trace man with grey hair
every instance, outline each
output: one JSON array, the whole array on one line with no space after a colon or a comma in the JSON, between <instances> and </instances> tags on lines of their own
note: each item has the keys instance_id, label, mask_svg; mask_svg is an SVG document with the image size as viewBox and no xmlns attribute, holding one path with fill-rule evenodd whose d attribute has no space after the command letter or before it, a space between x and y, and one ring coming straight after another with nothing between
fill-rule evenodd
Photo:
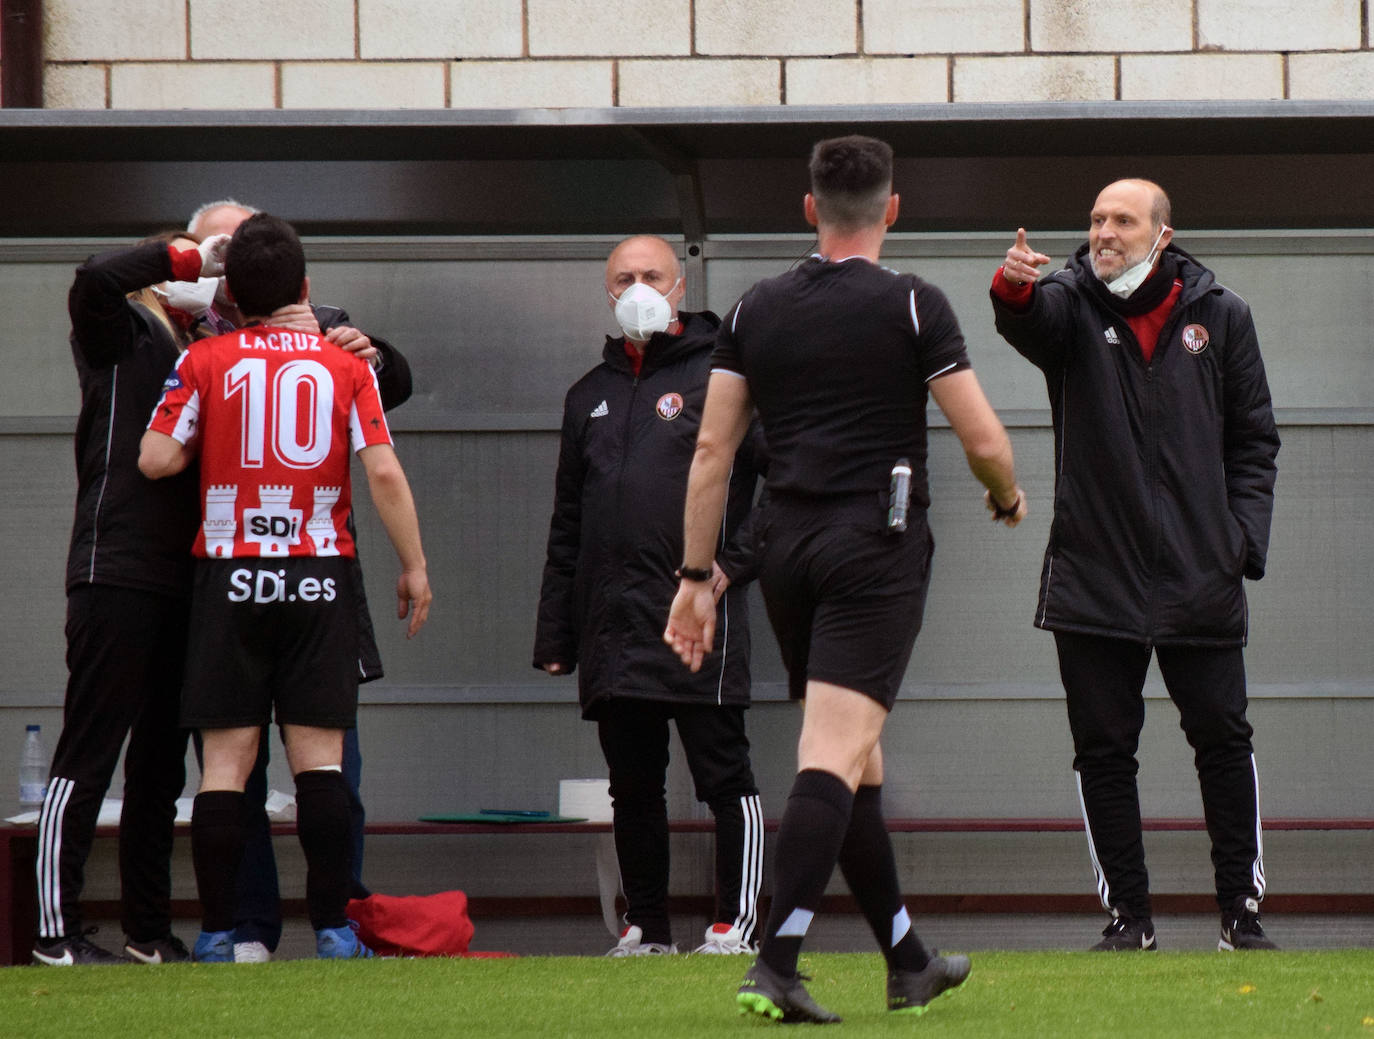
<instances>
[{"instance_id":1,"label":"man with grey hair","mask_svg":"<svg viewBox=\"0 0 1374 1039\"><path fill-rule=\"evenodd\" d=\"M240 202L232 198L226 198L202 204L194 211L187 224L187 230L200 237L219 233L231 234L247 217L260 212L257 208Z\"/></svg>"},{"instance_id":2,"label":"man with grey hair","mask_svg":"<svg viewBox=\"0 0 1374 1039\"><path fill-rule=\"evenodd\" d=\"M1144 852L1135 756L1145 717L1142 689L1153 654L1194 753L1221 912L1220 950L1275 948L1258 921L1265 885L1258 787L1242 654L1249 628L1243 581L1265 575L1279 440L1250 308L1197 260L1173 244L1169 198L1154 181L1125 178L1103 188L1091 209L1088 238L1063 269L1041 278L1050 257L1031 248L1023 227L992 280L991 296L997 329L1011 345L1045 373L1056 446L1054 513L1034 624L1054 633L1075 753L1073 762L1100 900L1111 916L1096 951L1157 949Z\"/></svg>"}]
</instances>

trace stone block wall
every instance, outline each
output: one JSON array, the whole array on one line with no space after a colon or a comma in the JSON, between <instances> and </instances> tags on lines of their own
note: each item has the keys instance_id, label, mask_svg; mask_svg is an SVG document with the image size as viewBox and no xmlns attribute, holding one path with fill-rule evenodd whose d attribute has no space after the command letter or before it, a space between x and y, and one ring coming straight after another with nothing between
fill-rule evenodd
<instances>
[{"instance_id":1,"label":"stone block wall","mask_svg":"<svg viewBox=\"0 0 1374 1039\"><path fill-rule=\"evenodd\" d=\"M646 9L588 0L198 0L46 0L44 7L45 108L444 108L779 105L1186 99L1330 99L1374 97L1374 59L1366 0L1156 0L1148 4L1111 4L1090 0L660 0Z\"/></svg>"}]
</instances>

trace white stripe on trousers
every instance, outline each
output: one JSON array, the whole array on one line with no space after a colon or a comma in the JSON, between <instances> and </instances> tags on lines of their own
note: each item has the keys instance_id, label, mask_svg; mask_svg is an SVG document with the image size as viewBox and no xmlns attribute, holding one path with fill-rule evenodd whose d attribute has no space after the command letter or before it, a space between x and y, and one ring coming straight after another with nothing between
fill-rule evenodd
<instances>
[{"instance_id":1,"label":"white stripe on trousers","mask_svg":"<svg viewBox=\"0 0 1374 1039\"><path fill-rule=\"evenodd\" d=\"M1266 886L1266 880L1263 859L1263 842L1258 773L1253 753L1250 757L1254 787L1255 801L1255 835L1256 857L1252 865L1252 879L1255 889L1257 901L1263 899Z\"/></svg>"},{"instance_id":2,"label":"white stripe on trousers","mask_svg":"<svg viewBox=\"0 0 1374 1039\"><path fill-rule=\"evenodd\" d=\"M1089 851L1091 864L1096 878L1096 885L1100 900L1104 909L1111 911L1112 907L1108 882L1097 855L1093 838L1091 826L1083 794L1081 774L1076 769L1074 773Z\"/></svg>"},{"instance_id":3,"label":"white stripe on trousers","mask_svg":"<svg viewBox=\"0 0 1374 1039\"><path fill-rule=\"evenodd\" d=\"M757 904L762 882L763 870L764 828L760 797L756 794L740 797L743 821L742 859L740 864L741 878L738 913L732 925L746 935L751 935L757 923Z\"/></svg>"},{"instance_id":4,"label":"white stripe on trousers","mask_svg":"<svg viewBox=\"0 0 1374 1039\"><path fill-rule=\"evenodd\" d=\"M1251 878L1257 901L1263 899L1267 884L1263 858L1263 834L1258 771L1253 752L1250 757L1255 800L1255 838L1256 856L1251 865ZM1095 874L1098 893L1104 909L1111 910L1109 886L1097 856L1083 795L1081 774L1075 771L1076 784L1088 842L1091 863Z\"/></svg>"},{"instance_id":5,"label":"white stripe on trousers","mask_svg":"<svg viewBox=\"0 0 1374 1039\"><path fill-rule=\"evenodd\" d=\"M40 936L44 938L64 937L63 930L61 876L62 826L67 805L75 786L74 780L54 776L50 781L40 814L39 845L35 868L40 915Z\"/></svg>"}]
</instances>

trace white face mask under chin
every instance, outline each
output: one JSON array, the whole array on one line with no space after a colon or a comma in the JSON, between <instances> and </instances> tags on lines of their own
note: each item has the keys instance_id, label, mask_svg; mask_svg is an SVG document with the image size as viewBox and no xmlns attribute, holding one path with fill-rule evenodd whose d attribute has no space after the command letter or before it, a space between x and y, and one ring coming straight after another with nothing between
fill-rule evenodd
<instances>
[{"instance_id":1,"label":"white face mask under chin","mask_svg":"<svg viewBox=\"0 0 1374 1039\"><path fill-rule=\"evenodd\" d=\"M194 282L172 281L154 289L166 301L167 305L199 318L214 303L221 279L203 277Z\"/></svg>"},{"instance_id":2,"label":"white face mask under chin","mask_svg":"<svg viewBox=\"0 0 1374 1039\"><path fill-rule=\"evenodd\" d=\"M1109 282L1104 282L1109 291L1120 298L1125 299L1132 295L1148 277L1158 255L1160 242L1165 232L1169 229L1167 225L1163 225L1146 258L1124 271Z\"/></svg>"},{"instance_id":3,"label":"white face mask under chin","mask_svg":"<svg viewBox=\"0 0 1374 1039\"><path fill-rule=\"evenodd\" d=\"M637 282L625 289L619 297L608 294L615 304L614 313L617 321L626 337L634 342L647 342L653 333L666 331L673 319L673 309L666 297L651 286L641 282ZM670 288L669 295L675 290L682 278L678 278Z\"/></svg>"}]
</instances>

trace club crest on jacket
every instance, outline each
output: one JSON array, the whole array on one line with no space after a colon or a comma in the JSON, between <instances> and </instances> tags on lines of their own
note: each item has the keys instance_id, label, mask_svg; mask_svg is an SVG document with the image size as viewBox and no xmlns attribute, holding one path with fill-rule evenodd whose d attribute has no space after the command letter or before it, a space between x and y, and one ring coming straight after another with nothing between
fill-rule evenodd
<instances>
[{"instance_id":1,"label":"club crest on jacket","mask_svg":"<svg viewBox=\"0 0 1374 1039\"><path fill-rule=\"evenodd\" d=\"M1199 324L1190 324L1183 329L1182 336L1182 342L1185 348L1194 355L1199 354L1205 350L1209 343L1209 335L1205 327Z\"/></svg>"},{"instance_id":2,"label":"club crest on jacket","mask_svg":"<svg viewBox=\"0 0 1374 1039\"><path fill-rule=\"evenodd\" d=\"M675 392L665 394L658 399L655 409L659 417L665 420L670 421L676 418L683 412L683 399L681 395Z\"/></svg>"}]
</instances>

